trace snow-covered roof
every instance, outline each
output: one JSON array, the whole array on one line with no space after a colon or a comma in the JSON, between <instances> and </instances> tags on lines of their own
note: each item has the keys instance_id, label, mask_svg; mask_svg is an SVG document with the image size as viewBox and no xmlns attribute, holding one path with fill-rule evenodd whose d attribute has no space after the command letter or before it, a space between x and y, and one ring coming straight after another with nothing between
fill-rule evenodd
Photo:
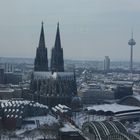
<instances>
[{"instance_id":1,"label":"snow-covered roof","mask_svg":"<svg viewBox=\"0 0 140 140\"><path fill-rule=\"evenodd\" d=\"M72 72L55 72L52 74L52 78L56 79L57 78L63 78L63 79L68 77L73 78L74 78L74 73Z\"/></svg>"},{"instance_id":2,"label":"snow-covered roof","mask_svg":"<svg viewBox=\"0 0 140 140\"><path fill-rule=\"evenodd\" d=\"M116 113L124 111L129 111L127 112L132 111L140 111L140 107L136 107L132 106L122 105L114 103L115 104L109 104L95 105L94 105L90 107L85 108L89 111L92 111L90 110L98 112L99 111L108 112L109 111L113 113Z\"/></svg>"},{"instance_id":3,"label":"snow-covered roof","mask_svg":"<svg viewBox=\"0 0 140 140\"><path fill-rule=\"evenodd\" d=\"M114 115L117 117L119 117L129 115L134 114L139 116L140 112L140 111L136 111L134 112L129 112L118 114Z\"/></svg>"},{"instance_id":4,"label":"snow-covered roof","mask_svg":"<svg viewBox=\"0 0 140 140\"><path fill-rule=\"evenodd\" d=\"M58 108L59 107L63 109L71 109L65 105L58 104Z\"/></svg>"},{"instance_id":5,"label":"snow-covered roof","mask_svg":"<svg viewBox=\"0 0 140 140\"><path fill-rule=\"evenodd\" d=\"M39 120L40 124L41 125L45 124L52 125L54 123L58 123L58 120L54 117L49 114L46 116L35 116L37 117L33 116L35 117L30 117L23 120L35 120L33 121Z\"/></svg>"},{"instance_id":6,"label":"snow-covered roof","mask_svg":"<svg viewBox=\"0 0 140 140\"><path fill-rule=\"evenodd\" d=\"M74 78L74 73L72 72L54 72L53 74L50 72L34 72L33 75L34 75L34 79L36 80L40 79L44 79L45 81L45 79L54 78L52 79L62 78L62 79L70 77L68 78Z\"/></svg>"},{"instance_id":7,"label":"snow-covered roof","mask_svg":"<svg viewBox=\"0 0 140 140\"><path fill-rule=\"evenodd\" d=\"M79 130L73 126L69 124L64 124L64 127L60 128L59 130L62 132L79 132Z\"/></svg>"},{"instance_id":8,"label":"snow-covered roof","mask_svg":"<svg viewBox=\"0 0 140 140\"><path fill-rule=\"evenodd\" d=\"M9 92L7 93L11 92L10 93L14 92L14 89L8 88L4 88L6 89L0 89L0 93L6 93Z\"/></svg>"},{"instance_id":9,"label":"snow-covered roof","mask_svg":"<svg viewBox=\"0 0 140 140\"><path fill-rule=\"evenodd\" d=\"M33 75L34 75L34 79L46 79L50 78L52 74L50 73L52 72L34 72Z\"/></svg>"},{"instance_id":10,"label":"snow-covered roof","mask_svg":"<svg viewBox=\"0 0 140 140\"><path fill-rule=\"evenodd\" d=\"M48 107L48 106L35 102L31 101L21 100L5 100L4 102L0 102L1 106L1 107L3 110L4 115L8 117L8 118L10 117L14 118L13 117L17 118L16 114L17 116L18 114L18 118L22 118L26 117L25 114L28 116L28 112L27 112L26 108L33 110L36 110L36 113L34 114L33 112L33 115L38 115L42 114L43 116L46 111L47 113ZM39 111L39 114L38 113Z\"/></svg>"}]
</instances>

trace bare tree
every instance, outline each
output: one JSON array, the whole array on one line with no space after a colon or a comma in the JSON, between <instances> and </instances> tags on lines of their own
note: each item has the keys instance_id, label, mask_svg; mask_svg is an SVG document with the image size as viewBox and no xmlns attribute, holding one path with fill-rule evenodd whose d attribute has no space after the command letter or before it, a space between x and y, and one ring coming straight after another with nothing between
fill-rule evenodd
<instances>
[{"instance_id":1,"label":"bare tree","mask_svg":"<svg viewBox=\"0 0 140 140\"><path fill-rule=\"evenodd\" d=\"M60 127L60 124L55 123L50 126L48 125L47 124L40 127L39 130L43 138L44 139L48 138L57 137L58 135L58 131Z\"/></svg>"},{"instance_id":2,"label":"bare tree","mask_svg":"<svg viewBox=\"0 0 140 140\"><path fill-rule=\"evenodd\" d=\"M26 131L25 135L24 133L25 138L26 136L28 140L33 139L31 140L35 140L34 139L36 136L36 131L35 133L36 129L33 130L30 130Z\"/></svg>"}]
</instances>

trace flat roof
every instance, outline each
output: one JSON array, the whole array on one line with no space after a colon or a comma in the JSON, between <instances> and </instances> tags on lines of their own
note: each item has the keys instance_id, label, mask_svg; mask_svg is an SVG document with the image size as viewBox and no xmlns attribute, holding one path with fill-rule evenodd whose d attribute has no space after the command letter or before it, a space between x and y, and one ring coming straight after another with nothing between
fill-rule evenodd
<instances>
[{"instance_id":1,"label":"flat roof","mask_svg":"<svg viewBox=\"0 0 140 140\"><path fill-rule=\"evenodd\" d=\"M105 113L107 112L111 112L115 114L119 113L120 112L129 112L140 111L140 107L133 106L123 105L118 104L114 103L115 104L107 104L95 105L88 107L87 106L85 110L89 111L93 111L97 112L102 111Z\"/></svg>"}]
</instances>

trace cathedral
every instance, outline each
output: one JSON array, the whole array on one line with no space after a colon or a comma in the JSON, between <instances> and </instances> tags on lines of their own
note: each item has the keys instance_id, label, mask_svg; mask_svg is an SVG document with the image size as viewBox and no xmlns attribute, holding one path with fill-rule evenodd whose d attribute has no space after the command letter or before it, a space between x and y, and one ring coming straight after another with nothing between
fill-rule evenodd
<instances>
[{"instance_id":1,"label":"cathedral","mask_svg":"<svg viewBox=\"0 0 140 140\"><path fill-rule=\"evenodd\" d=\"M63 49L61 46L61 41L60 34L59 23L57 24L57 28L54 46L51 51L51 53L50 68L48 65L48 53L47 48L45 44L45 38L43 24L42 22L41 32L40 35L39 44L36 51L36 55L34 63L34 70L31 76L31 81L30 88L32 95L32 99L37 102L45 104L49 106L53 106L59 104L61 104L70 105L71 103L72 98L77 94L77 90L75 73L73 72L65 72L64 68Z\"/></svg>"}]
</instances>

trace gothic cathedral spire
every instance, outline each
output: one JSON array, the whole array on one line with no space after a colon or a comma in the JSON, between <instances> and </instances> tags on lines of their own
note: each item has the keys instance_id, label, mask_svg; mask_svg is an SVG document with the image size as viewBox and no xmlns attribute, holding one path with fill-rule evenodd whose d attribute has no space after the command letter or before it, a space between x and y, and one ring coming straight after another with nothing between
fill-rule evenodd
<instances>
[{"instance_id":1,"label":"gothic cathedral spire","mask_svg":"<svg viewBox=\"0 0 140 140\"><path fill-rule=\"evenodd\" d=\"M57 27L56 35L54 47L52 48L51 61L51 71L54 72L64 72L64 67L63 52L63 48L61 48L61 42L60 35L59 24L58 22Z\"/></svg>"},{"instance_id":2,"label":"gothic cathedral spire","mask_svg":"<svg viewBox=\"0 0 140 140\"><path fill-rule=\"evenodd\" d=\"M42 24L40 36L39 45L38 47L45 47L45 39L44 34L43 21Z\"/></svg>"},{"instance_id":3,"label":"gothic cathedral spire","mask_svg":"<svg viewBox=\"0 0 140 140\"><path fill-rule=\"evenodd\" d=\"M54 44L55 48L60 49L61 47L60 32L59 29L59 23L58 21L57 28L57 29L55 41L55 46Z\"/></svg>"},{"instance_id":4,"label":"gothic cathedral spire","mask_svg":"<svg viewBox=\"0 0 140 140\"><path fill-rule=\"evenodd\" d=\"M43 21L42 23L41 30L39 43L38 47L36 51L36 56L34 64L34 71L48 71L48 61L47 52L47 48L45 46L45 38L44 34Z\"/></svg>"}]
</instances>

